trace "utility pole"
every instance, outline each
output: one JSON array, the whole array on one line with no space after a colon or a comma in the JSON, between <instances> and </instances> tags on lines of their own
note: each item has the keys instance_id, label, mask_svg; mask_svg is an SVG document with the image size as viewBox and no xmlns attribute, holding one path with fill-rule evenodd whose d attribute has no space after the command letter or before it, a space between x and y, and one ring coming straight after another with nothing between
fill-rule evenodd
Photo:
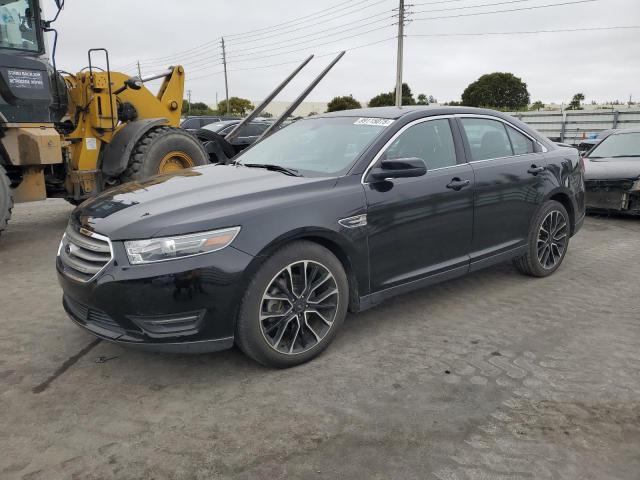
<instances>
[{"instance_id":1,"label":"utility pole","mask_svg":"<svg viewBox=\"0 0 640 480\"><path fill-rule=\"evenodd\" d=\"M228 83L227 68L226 55L225 42L223 37L221 38L222 52L224 71L225 85L226 105L226 109L225 114L229 115L229 102Z\"/></svg>"},{"instance_id":2,"label":"utility pole","mask_svg":"<svg viewBox=\"0 0 640 480\"><path fill-rule=\"evenodd\" d=\"M398 41L397 64L396 87L396 107L402 107L402 84L403 62L403 47L404 29L405 7L404 0L399 0L398 21Z\"/></svg>"},{"instance_id":3,"label":"utility pole","mask_svg":"<svg viewBox=\"0 0 640 480\"><path fill-rule=\"evenodd\" d=\"M216 111L218 108L219 103L218 96L218 92L216 91L215 95L216 101L215 106L216 104Z\"/></svg>"},{"instance_id":4,"label":"utility pole","mask_svg":"<svg viewBox=\"0 0 640 480\"><path fill-rule=\"evenodd\" d=\"M138 59L137 63L138 77L140 79L142 79L141 67L140 66L140 62Z\"/></svg>"},{"instance_id":5,"label":"utility pole","mask_svg":"<svg viewBox=\"0 0 640 480\"><path fill-rule=\"evenodd\" d=\"M190 115L191 111L191 89L189 89L187 90L188 106L188 115Z\"/></svg>"}]
</instances>

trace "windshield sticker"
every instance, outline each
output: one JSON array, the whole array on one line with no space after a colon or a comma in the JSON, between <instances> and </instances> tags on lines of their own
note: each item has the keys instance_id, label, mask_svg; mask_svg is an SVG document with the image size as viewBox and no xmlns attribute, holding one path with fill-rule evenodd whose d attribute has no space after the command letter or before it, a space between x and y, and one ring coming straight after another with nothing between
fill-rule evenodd
<instances>
[{"instance_id":1,"label":"windshield sticker","mask_svg":"<svg viewBox=\"0 0 640 480\"><path fill-rule=\"evenodd\" d=\"M379 118L360 118L353 123L356 125L362 125L377 126L386 127L392 124L395 121L391 119Z\"/></svg>"}]
</instances>

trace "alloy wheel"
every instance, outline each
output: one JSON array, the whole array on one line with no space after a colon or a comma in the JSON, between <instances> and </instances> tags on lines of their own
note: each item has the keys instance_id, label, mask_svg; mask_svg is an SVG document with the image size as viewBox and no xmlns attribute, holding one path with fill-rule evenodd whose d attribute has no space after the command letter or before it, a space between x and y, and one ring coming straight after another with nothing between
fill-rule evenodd
<instances>
[{"instance_id":1,"label":"alloy wheel","mask_svg":"<svg viewBox=\"0 0 640 480\"><path fill-rule=\"evenodd\" d=\"M541 266L548 270L554 268L561 260L564 254L567 244L568 236L568 225L567 220L563 213L557 210L553 210L547 214L542 223L539 232L537 243L537 255Z\"/></svg>"},{"instance_id":2,"label":"alloy wheel","mask_svg":"<svg viewBox=\"0 0 640 480\"><path fill-rule=\"evenodd\" d=\"M260 304L259 320L262 333L269 346L280 353L290 355L306 352L322 341L332 328L338 309L339 292L337 283L332 273L323 265L315 261L303 260L291 264L284 268L271 280L262 297Z\"/></svg>"}]
</instances>

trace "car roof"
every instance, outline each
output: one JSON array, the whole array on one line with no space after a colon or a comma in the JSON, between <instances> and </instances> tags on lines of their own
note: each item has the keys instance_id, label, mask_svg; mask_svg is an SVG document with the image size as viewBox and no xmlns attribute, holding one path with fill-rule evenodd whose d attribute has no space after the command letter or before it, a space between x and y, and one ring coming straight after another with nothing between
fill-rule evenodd
<instances>
[{"instance_id":1,"label":"car roof","mask_svg":"<svg viewBox=\"0 0 640 480\"><path fill-rule=\"evenodd\" d=\"M507 120L512 121L514 117L505 113L493 110L473 107L453 106L436 106L412 105L399 107L392 106L384 107L375 107L347 110L322 114L310 118L352 117L366 117L396 119L413 114L418 116L421 112L425 116L438 115L469 114L496 116Z\"/></svg>"}]
</instances>

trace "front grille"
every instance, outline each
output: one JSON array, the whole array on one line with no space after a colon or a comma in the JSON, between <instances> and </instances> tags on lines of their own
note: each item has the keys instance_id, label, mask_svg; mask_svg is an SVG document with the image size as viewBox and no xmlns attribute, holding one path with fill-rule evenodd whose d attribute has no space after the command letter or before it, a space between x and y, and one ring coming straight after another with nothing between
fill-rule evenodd
<instances>
[{"instance_id":1,"label":"front grille","mask_svg":"<svg viewBox=\"0 0 640 480\"><path fill-rule=\"evenodd\" d=\"M63 273L67 276L81 282L88 282L93 278L111 261L112 255L110 243L108 238L102 236L83 229L78 230L71 225L69 225L66 230L61 243L59 251L59 258L62 266Z\"/></svg>"},{"instance_id":2,"label":"front grille","mask_svg":"<svg viewBox=\"0 0 640 480\"><path fill-rule=\"evenodd\" d=\"M631 190L634 184L635 180L585 180L585 185L588 190L599 191L626 191Z\"/></svg>"}]
</instances>

